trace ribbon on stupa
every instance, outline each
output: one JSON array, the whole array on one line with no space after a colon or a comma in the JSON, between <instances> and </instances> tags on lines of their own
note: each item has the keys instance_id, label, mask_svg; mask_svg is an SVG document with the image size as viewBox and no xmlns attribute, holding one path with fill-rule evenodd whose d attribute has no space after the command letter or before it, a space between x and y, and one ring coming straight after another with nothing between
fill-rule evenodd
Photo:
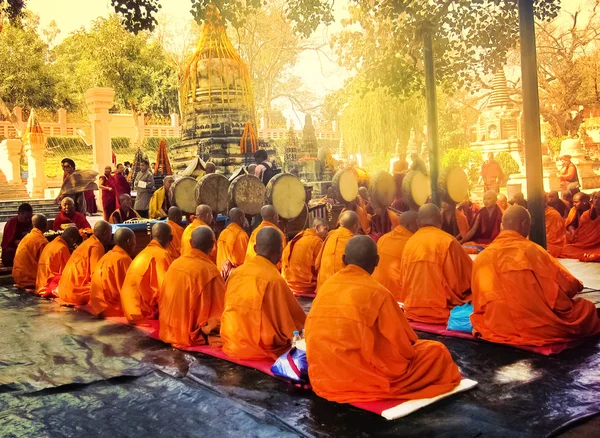
<instances>
[{"instance_id":1,"label":"ribbon on stupa","mask_svg":"<svg viewBox=\"0 0 600 438\"><path fill-rule=\"evenodd\" d=\"M248 152L248 143L250 143L250 148L252 153L255 153L258 149L258 136L251 122L252 121L247 121L245 125L244 130L242 136L240 140L240 153L245 154Z\"/></svg>"},{"instance_id":2,"label":"ribbon on stupa","mask_svg":"<svg viewBox=\"0 0 600 438\"><path fill-rule=\"evenodd\" d=\"M32 109L30 113L24 133L22 138L25 145L32 146L40 146L44 145L46 139L42 128L37 118L33 109Z\"/></svg>"},{"instance_id":3,"label":"ribbon on stupa","mask_svg":"<svg viewBox=\"0 0 600 438\"><path fill-rule=\"evenodd\" d=\"M159 143L155 165L153 172L156 175L162 166L163 172L162 170L162 175L166 176L167 175L172 175L171 167L167 152L167 144L165 139L161 139Z\"/></svg>"}]
</instances>

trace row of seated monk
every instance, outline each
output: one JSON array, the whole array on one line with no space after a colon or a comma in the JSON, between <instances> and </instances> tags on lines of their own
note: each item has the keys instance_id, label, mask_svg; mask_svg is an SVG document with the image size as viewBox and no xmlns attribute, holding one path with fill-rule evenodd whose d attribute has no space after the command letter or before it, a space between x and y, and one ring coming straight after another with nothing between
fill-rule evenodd
<instances>
[{"instance_id":1,"label":"row of seated monk","mask_svg":"<svg viewBox=\"0 0 600 438\"><path fill-rule=\"evenodd\" d=\"M210 226L212 211L206 204L198 207L195 220L184 230L176 223L182 212L176 207L169 209L169 220L153 225L151 243L132 260L130 255L136 244L135 234L128 228L117 229L113 239L111 226L103 220L95 224L93 234L70 254L69 248L80 236L75 227L68 227L60 237L48 243L42 233L47 221L43 215L33 216L34 229L19 243L12 275L19 286L45 296L57 296L63 303L89 306L92 313L105 316L125 316L130 323L139 325L158 318L160 340L180 348L212 343L217 332L225 354L233 358L251 360L275 359L290 349L293 331L305 329L310 382L316 393L332 401L353 402L395 398L407 399L431 397L450 391L462 378L447 348L439 342L418 339L408 321L445 324L453 307L472 301L474 309L471 319L474 335L495 343L540 346L592 337L600 332L600 321L593 303L577 296L584 286L545 250L527 239L531 220L526 208L511 206L503 213L501 233L473 262L456 238L441 230L443 216L435 204L426 204L417 211L402 213L398 227L375 242L368 236L356 235L360 224L356 213L348 210L341 215L339 228L328 233L325 221L316 218L312 227L296 235L287 246L282 232L274 226L278 216L273 206L262 207L263 222L248 239L242 227L246 217L240 209L230 210L231 223L220 235L215 249L215 236ZM316 297L307 317L293 293L316 290ZM112 240L114 249L104 252Z\"/></svg>"}]
</instances>

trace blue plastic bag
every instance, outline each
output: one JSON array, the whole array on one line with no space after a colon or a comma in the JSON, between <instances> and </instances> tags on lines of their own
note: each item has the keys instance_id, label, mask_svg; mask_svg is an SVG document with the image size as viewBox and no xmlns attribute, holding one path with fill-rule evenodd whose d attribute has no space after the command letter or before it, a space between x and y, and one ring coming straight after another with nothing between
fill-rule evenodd
<instances>
[{"instance_id":1,"label":"blue plastic bag","mask_svg":"<svg viewBox=\"0 0 600 438\"><path fill-rule=\"evenodd\" d=\"M463 305L455 307L451 310L449 319L448 321L447 330L461 331L462 332L472 333L473 328L470 320L470 316L473 312L473 307L472 303L467 303Z\"/></svg>"},{"instance_id":2,"label":"blue plastic bag","mask_svg":"<svg viewBox=\"0 0 600 438\"><path fill-rule=\"evenodd\" d=\"M299 383L306 383L309 381L308 376L308 364L306 358L306 351L293 347L292 349L278 358L271 368L271 372L275 375Z\"/></svg>"}]
</instances>

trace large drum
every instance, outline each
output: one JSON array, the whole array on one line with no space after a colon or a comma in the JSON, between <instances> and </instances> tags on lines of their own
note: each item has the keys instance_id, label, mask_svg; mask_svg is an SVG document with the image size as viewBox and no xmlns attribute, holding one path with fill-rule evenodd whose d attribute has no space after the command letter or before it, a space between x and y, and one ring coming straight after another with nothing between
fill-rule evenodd
<instances>
[{"instance_id":1,"label":"large drum","mask_svg":"<svg viewBox=\"0 0 600 438\"><path fill-rule=\"evenodd\" d=\"M463 201L469 195L469 181L467 176L463 169L459 167L452 166L443 170L439 178L438 185L443 194L443 200L458 203Z\"/></svg>"},{"instance_id":2,"label":"large drum","mask_svg":"<svg viewBox=\"0 0 600 438\"><path fill-rule=\"evenodd\" d=\"M185 213L194 215L197 205L195 192L197 183L196 179L192 177L181 177L175 179L170 188L169 195L170 204L178 207Z\"/></svg>"},{"instance_id":3,"label":"large drum","mask_svg":"<svg viewBox=\"0 0 600 438\"><path fill-rule=\"evenodd\" d=\"M265 194L266 188L260 179L252 175L246 174L240 176L230 183L228 192L229 198L229 207L237 207L243 210L245 214L250 215L258 214L264 204Z\"/></svg>"},{"instance_id":4,"label":"large drum","mask_svg":"<svg viewBox=\"0 0 600 438\"><path fill-rule=\"evenodd\" d=\"M354 201L358 194L358 179L356 173L350 169L342 169L335 174L332 181L332 185L337 201L342 203Z\"/></svg>"},{"instance_id":5,"label":"large drum","mask_svg":"<svg viewBox=\"0 0 600 438\"><path fill-rule=\"evenodd\" d=\"M420 171L410 171L405 177L402 183L402 193L404 201L407 202L411 209L416 210L422 205L425 204L431 193L429 178Z\"/></svg>"},{"instance_id":6,"label":"large drum","mask_svg":"<svg viewBox=\"0 0 600 438\"><path fill-rule=\"evenodd\" d=\"M309 226L309 210L306 204L304 204L303 209L299 215L295 219L288 221L286 225L286 229L288 237L288 242L292 238L297 234L305 229ZM283 228L283 224L279 224L280 228Z\"/></svg>"},{"instance_id":7,"label":"large drum","mask_svg":"<svg viewBox=\"0 0 600 438\"><path fill-rule=\"evenodd\" d=\"M227 177L214 173L206 175L200 179L195 188L195 196L197 204L207 204L216 213L226 214L227 210L229 197L228 192L230 183Z\"/></svg>"},{"instance_id":8,"label":"large drum","mask_svg":"<svg viewBox=\"0 0 600 438\"><path fill-rule=\"evenodd\" d=\"M376 174L370 179L369 190L372 202L377 207L387 207L391 205L394 200L396 192L396 183L394 178L389 172L381 171Z\"/></svg>"},{"instance_id":9,"label":"large drum","mask_svg":"<svg viewBox=\"0 0 600 438\"><path fill-rule=\"evenodd\" d=\"M275 176L270 180L266 187L266 199L267 203L272 204L276 209L280 217L284 219L291 220L299 216L305 208L305 203L306 195L304 185L298 178L291 174L283 173Z\"/></svg>"}]
</instances>

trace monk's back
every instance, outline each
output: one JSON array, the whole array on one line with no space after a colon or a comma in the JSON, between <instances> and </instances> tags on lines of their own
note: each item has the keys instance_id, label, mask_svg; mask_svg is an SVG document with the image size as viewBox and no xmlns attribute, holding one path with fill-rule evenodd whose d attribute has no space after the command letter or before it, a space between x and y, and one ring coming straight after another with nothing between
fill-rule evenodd
<instances>
[{"instance_id":1,"label":"monk's back","mask_svg":"<svg viewBox=\"0 0 600 438\"><path fill-rule=\"evenodd\" d=\"M128 253L119 246L115 246L114 248L103 256L97 264L92 273L90 291L90 304L95 314L104 313L105 316L123 316L120 294L126 273L132 261Z\"/></svg>"},{"instance_id":2,"label":"monk's back","mask_svg":"<svg viewBox=\"0 0 600 438\"><path fill-rule=\"evenodd\" d=\"M44 247L39 259L36 282L36 290L38 294L44 293L48 282L56 275L61 274L70 257L69 249L65 241L61 238L56 238Z\"/></svg>"},{"instance_id":3,"label":"monk's back","mask_svg":"<svg viewBox=\"0 0 600 438\"><path fill-rule=\"evenodd\" d=\"M377 246L380 259L379 264L373 274L373 278L381 284L393 294L399 301L401 297L401 265L402 255L406 244L413 234L408 230L403 227L398 226L391 232L382 236L377 242Z\"/></svg>"},{"instance_id":4,"label":"monk's back","mask_svg":"<svg viewBox=\"0 0 600 438\"><path fill-rule=\"evenodd\" d=\"M321 287L329 278L344 267L342 257L344 253L346 245L353 236L352 232L345 228L341 227L330 232L325 241L319 257L319 270L317 282L317 289Z\"/></svg>"},{"instance_id":5,"label":"monk's back","mask_svg":"<svg viewBox=\"0 0 600 438\"><path fill-rule=\"evenodd\" d=\"M49 243L40 229L34 228L22 239L18 246L14 257L12 274L15 282L21 286L34 286L36 283L36 277L38 266L38 261L44 248Z\"/></svg>"},{"instance_id":6,"label":"monk's back","mask_svg":"<svg viewBox=\"0 0 600 438\"><path fill-rule=\"evenodd\" d=\"M232 223L220 233L217 245L217 253L216 264L219 269L221 269L224 263L228 260L235 266L243 265L246 254L249 238L244 229L237 224Z\"/></svg>"},{"instance_id":7,"label":"monk's back","mask_svg":"<svg viewBox=\"0 0 600 438\"><path fill-rule=\"evenodd\" d=\"M301 234L295 237L285 249L282 258L282 275L286 280L292 291L303 293L313 293L316 287L317 279L315 264L319 253L324 243L314 230L308 229L301 232Z\"/></svg>"}]
</instances>

